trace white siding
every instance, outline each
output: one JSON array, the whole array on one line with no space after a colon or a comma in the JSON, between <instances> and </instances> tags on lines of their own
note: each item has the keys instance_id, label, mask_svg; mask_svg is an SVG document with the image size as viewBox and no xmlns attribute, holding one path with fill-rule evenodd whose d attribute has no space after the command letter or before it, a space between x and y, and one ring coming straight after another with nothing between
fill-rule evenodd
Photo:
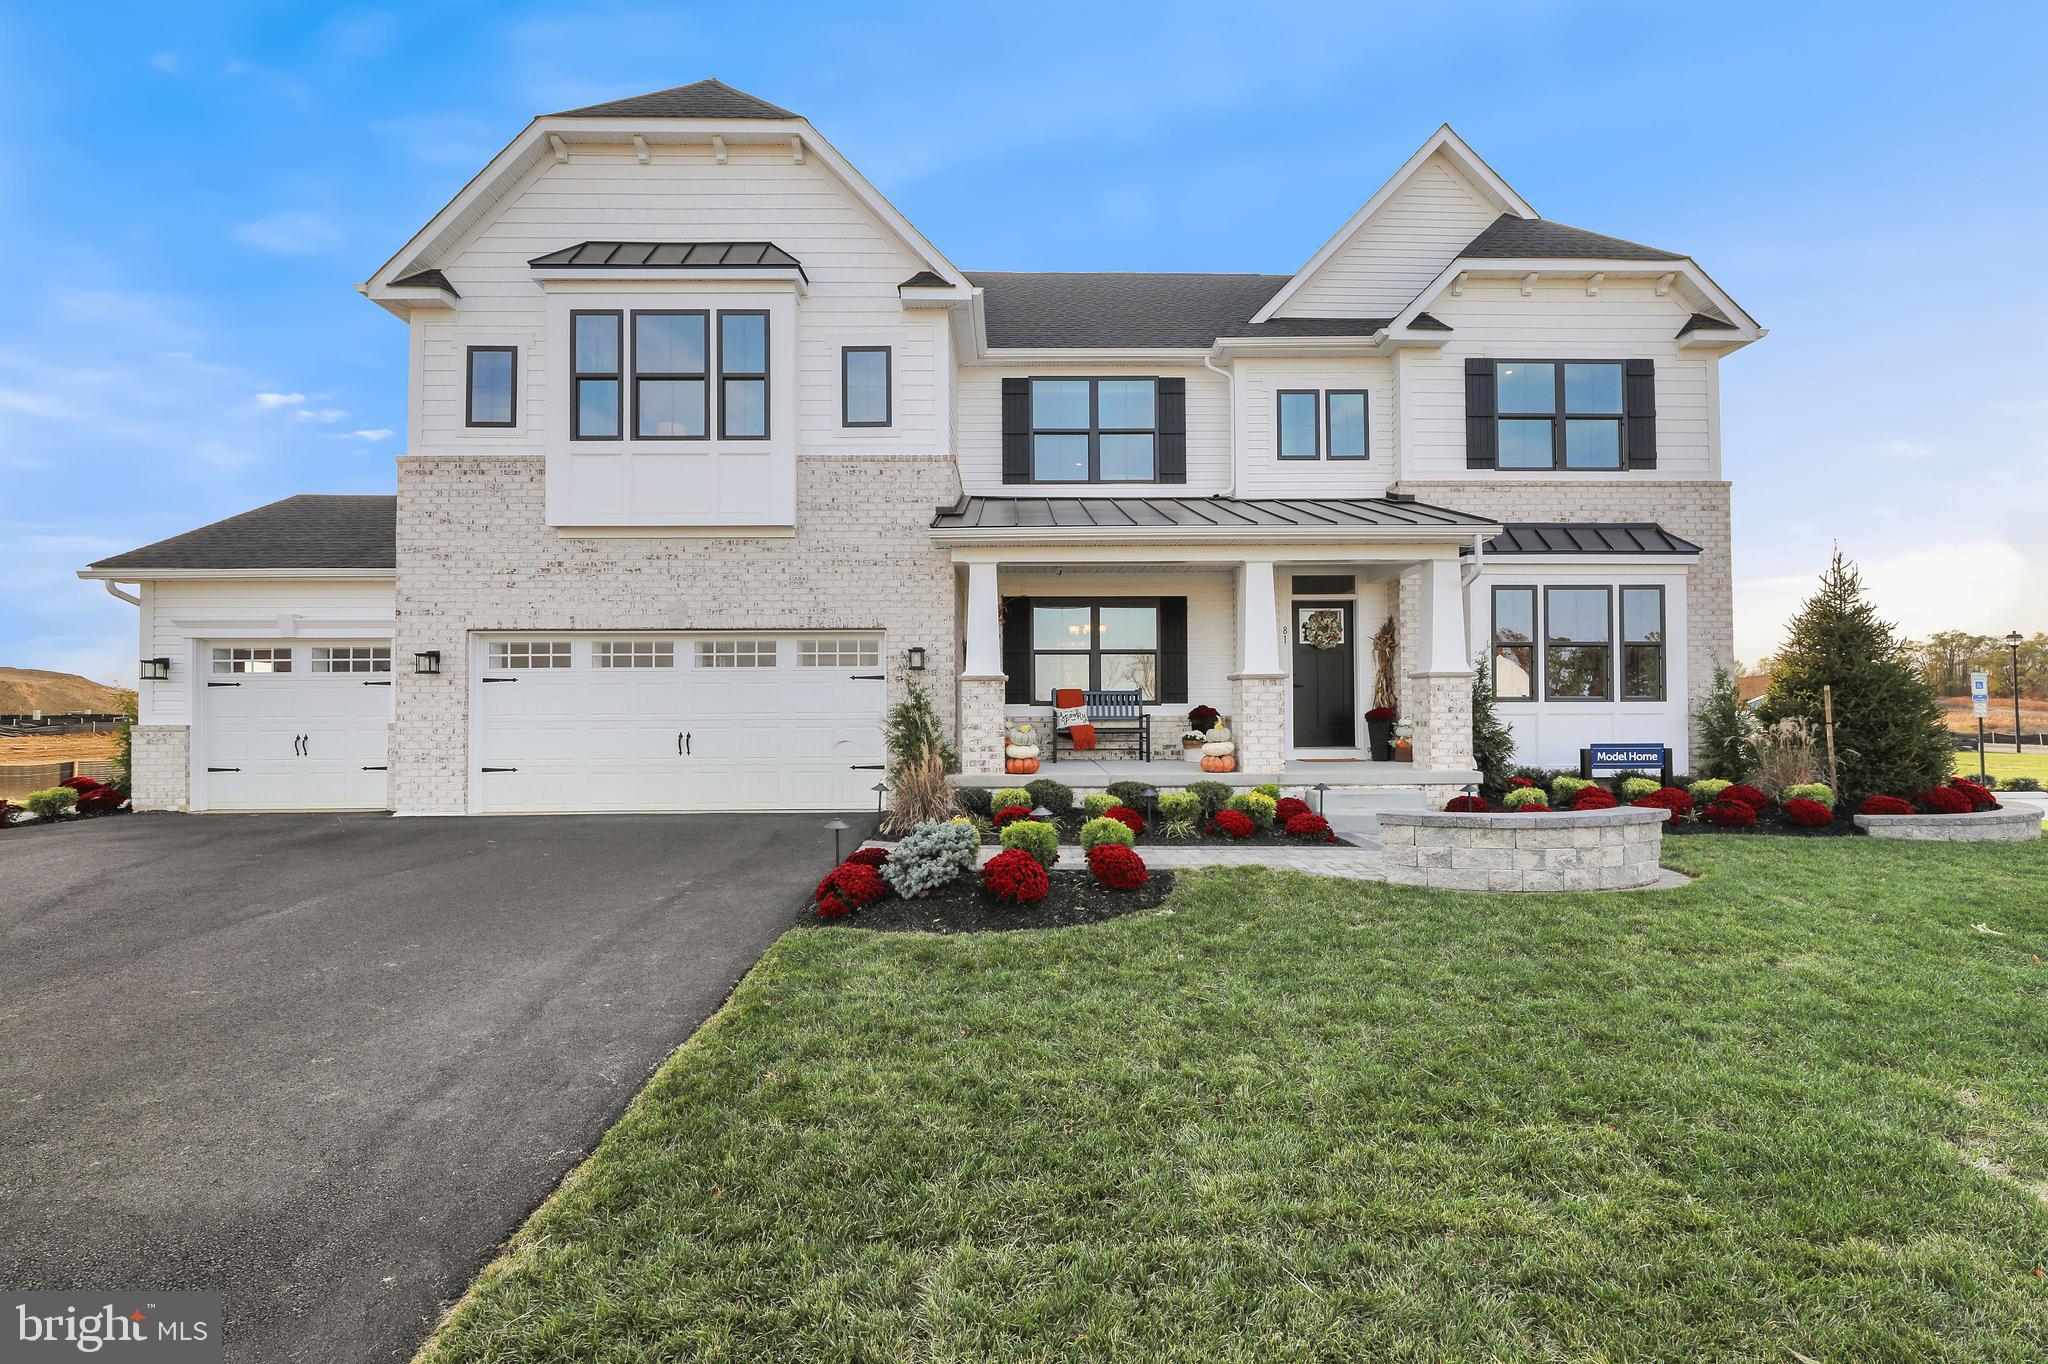
<instances>
[{"instance_id":1,"label":"white siding","mask_svg":"<svg viewBox=\"0 0 2048 1364\"><path fill-rule=\"evenodd\" d=\"M1500 213L1440 152L1430 157L1276 313L1283 317L1391 317L1397 313Z\"/></svg>"},{"instance_id":2,"label":"white siding","mask_svg":"<svg viewBox=\"0 0 2048 1364\"><path fill-rule=\"evenodd\" d=\"M1543 471L1541 477L1575 480L1712 479L1720 477L1711 357L1677 350L1675 334L1691 310L1675 291L1660 299L1650 281L1609 281L1592 297L1583 280L1539 280L1525 299L1518 280L1478 279L1468 281L1462 298L1445 293L1429 310L1455 330L1442 352L1410 351L1400 355L1402 447L1399 473L1402 479L1510 480L1532 476L1527 472L1468 471L1465 464L1464 359L1472 355L1503 359L1622 359L1648 356L1656 361L1658 464L1655 472Z\"/></svg>"},{"instance_id":3,"label":"white siding","mask_svg":"<svg viewBox=\"0 0 2048 1364\"><path fill-rule=\"evenodd\" d=\"M1239 394L1242 453L1240 495L1249 498L1333 497L1378 497L1392 478L1394 451L1393 367L1390 360L1377 358L1352 360L1283 361L1243 360L1235 365ZM1278 460L1277 455L1277 392L1298 389L1326 391L1364 389L1368 395L1368 458L1364 460ZM1327 405L1319 395L1318 421L1326 423ZM1327 449L1327 428L1322 431L1322 445Z\"/></svg>"},{"instance_id":4,"label":"white siding","mask_svg":"<svg viewBox=\"0 0 2048 1364\"><path fill-rule=\"evenodd\" d=\"M1229 674L1236 670L1236 581L1232 573L1175 571L1034 570L1004 567L999 576L1002 597L1123 597L1184 596L1188 603L1188 701L1165 703L1153 709L1160 713L1177 715L1204 703L1228 712L1230 694ZM1043 706L1012 705L1006 708L1011 715L1043 713Z\"/></svg>"},{"instance_id":5,"label":"white siding","mask_svg":"<svg viewBox=\"0 0 2048 1364\"><path fill-rule=\"evenodd\" d=\"M190 725L193 720L193 694L204 678L201 665L203 641L218 639L389 639L392 634L395 593L391 582L320 580L255 579L231 581L160 581L141 584L140 657L167 657L171 664L169 679L140 683L138 723L146 725Z\"/></svg>"},{"instance_id":6,"label":"white siding","mask_svg":"<svg viewBox=\"0 0 2048 1364\"><path fill-rule=\"evenodd\" d=\"M1038 377L1184 377L1186 382L1187 480L1185 484L1052 485L1046 495L1067 496L1108 495L1178 495L1201 496L1224 493L1230 486L1230 415L1226 380L1204 367L1104 366L1072 371L1026 366L980 366L963 368L958 377L959 462L963 486L969 494L996 495L1030 493L1029 485L1004 485L1002 478L1001 441L1001 381L1005 376Z\"/></svg>"}]
</instances>

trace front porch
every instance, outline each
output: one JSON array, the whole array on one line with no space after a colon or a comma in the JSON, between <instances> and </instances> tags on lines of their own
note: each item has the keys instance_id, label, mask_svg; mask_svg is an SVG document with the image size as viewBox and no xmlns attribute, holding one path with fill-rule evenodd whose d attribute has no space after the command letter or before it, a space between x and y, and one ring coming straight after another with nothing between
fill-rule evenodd
<instances>
[{"instance_id":1,"label":"front porch","mask_svg":"<svg viewBox=\"0 0 2048 1364\"><path fill-rule=\"evenodd\" d=\"M961 773L952 779L957 786L991 789L1014 786L1039 777L1049 777L1080 790L1096 790L1115 782L1141 781L1162 790L1183 787L1197 780L1210 780L1245 788L1271 783L1287 788L1311 789L1319 783L1333 788L1462 786L1479 780L1477 771L1467 768L1432 769L1409 762L1378 762L1367 760L1315 760L1287 759L1270 770L1239 770L1226 773L1204 772L1197 763L1175 760L1140 761L1135 759L1077 757L1046 765L1030 777L993 773Z\"/></svg>"}]
</instances>

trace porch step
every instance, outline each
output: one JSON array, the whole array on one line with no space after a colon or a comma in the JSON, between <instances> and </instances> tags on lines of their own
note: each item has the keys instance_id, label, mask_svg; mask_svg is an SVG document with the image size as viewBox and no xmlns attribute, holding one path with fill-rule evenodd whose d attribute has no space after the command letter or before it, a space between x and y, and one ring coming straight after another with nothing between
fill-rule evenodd
<instances>
[{"instance_id":1,"label":"porch step","mask_svg":"<svg viewBox=\"0 0 2048 1364\"><path fill-rule=\"evenodd\" d=\"M1428 808L1420 789L1356 787L1333 787L1324 794L1322 809L1334 832L1342 836L1379 839L1378 813L1388 810L1414 810Z\"/></svg>"}]
</instances>

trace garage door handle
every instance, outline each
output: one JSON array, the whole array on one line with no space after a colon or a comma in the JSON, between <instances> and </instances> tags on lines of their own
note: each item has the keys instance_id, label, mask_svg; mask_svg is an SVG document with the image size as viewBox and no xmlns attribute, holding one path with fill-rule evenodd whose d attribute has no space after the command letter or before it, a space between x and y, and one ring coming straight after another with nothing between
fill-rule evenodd
<instances>
[{"instance_id":1,"label":"garage door handle","mask_svg":"<svg viewBox=\"0 0 2048 1364\"><path fill-rule=\"evenodd\" d=\"M885 764L856 764L850 766L850 770L884 770Z\"/></svg>"},{"instance_id":2,"label":"garage door handle","mask_svg":"<svg viewBox=\"0 0 2048 1364\"><path fill-rule=\"evenodd\" d=\"M361 685L370 686L391 686L393 682L386 680L381 681L366 681Z\"/></svg>"},{"instance_id":3,"label":"garage door handle","mask_svg":"<svg viewBox=\"0 0 2048 1364\"><path fill-rule=\"evenodd\" d=\"M492 683L515 682L521 679L515 677L484 677L480 680L485 683Z\"/></svg>"},{"instance_id":4,"label":"garage door handle","mask_svg":"<svg viewBox=\"0 0 2048 1364\"><path fill-rule=\"evenodd\" d=\"M480 768L480 772L488 774L493 773L515 772L519 769L510 767L486 767Z\"/></svg>"},{"instance_id":5,"label":"garage door handle","mask_svg":"<svg viewBox=\"0 0 2048 1364\"><path fill-rule=\"evenodd\" d=\"M209 773L218 772L238 772L242 770L237 767L210 767L206 769Z\"/></svg>"},{"instance_id":6,"label":"garage door handle","mask_svg":"<svg viewBox=\"0 0 2048 1364\"><path fill-rule=\"evenodd\" d=\"M389 769L385 766L365 766L360 770L369 771L385 771Z\"/></svg>"},{"instance_id":7,"label":"garage door handle","mask_svg":"<svg viewBox=\"0 0 2048 1364\"><path fill-rule=\"evenodd\" d=\"M882 674L865 675L857 674L851 676L851 680L886 680L886 675Z\"/></svg>"},{"instance_id":8,"label":"garage door handle","mask_svg":"<svg viewBox=\"0 0 2048 1364\"><path fill-rule=\"evenodd\" d=\"M690 731L679 735L679 753L686 756L691 755L693 735Z\"/></svg>"},{"instance_id":9,"label":"garage door handle","mask_svg":"<svg viewBox=\"0 0 2048 1364\"><path fill-rule=\"evenodd\" d=\"M207 682L208 687L239 687L241 684L237 682Z\"/></svg>"}]
</instances>

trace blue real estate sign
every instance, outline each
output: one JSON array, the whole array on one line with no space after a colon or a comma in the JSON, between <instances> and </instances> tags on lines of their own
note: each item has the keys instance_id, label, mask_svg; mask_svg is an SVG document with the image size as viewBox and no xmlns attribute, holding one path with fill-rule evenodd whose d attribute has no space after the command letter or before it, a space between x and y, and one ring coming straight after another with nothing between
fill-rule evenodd
<instances>
[{"instance_id":1,"label":"blue real estate sign","mask_svg":"<svg viewBox=\"0 0 2048 1364\"><path fill-rule=\"evenodd\" d=\"M1633 744L1607 743L1590 745L1586 751L1589 765L1594 770L1642 769L1661 770L1667 761L1667 748L1660 744Z\"/></svg>"}]
</instances>

